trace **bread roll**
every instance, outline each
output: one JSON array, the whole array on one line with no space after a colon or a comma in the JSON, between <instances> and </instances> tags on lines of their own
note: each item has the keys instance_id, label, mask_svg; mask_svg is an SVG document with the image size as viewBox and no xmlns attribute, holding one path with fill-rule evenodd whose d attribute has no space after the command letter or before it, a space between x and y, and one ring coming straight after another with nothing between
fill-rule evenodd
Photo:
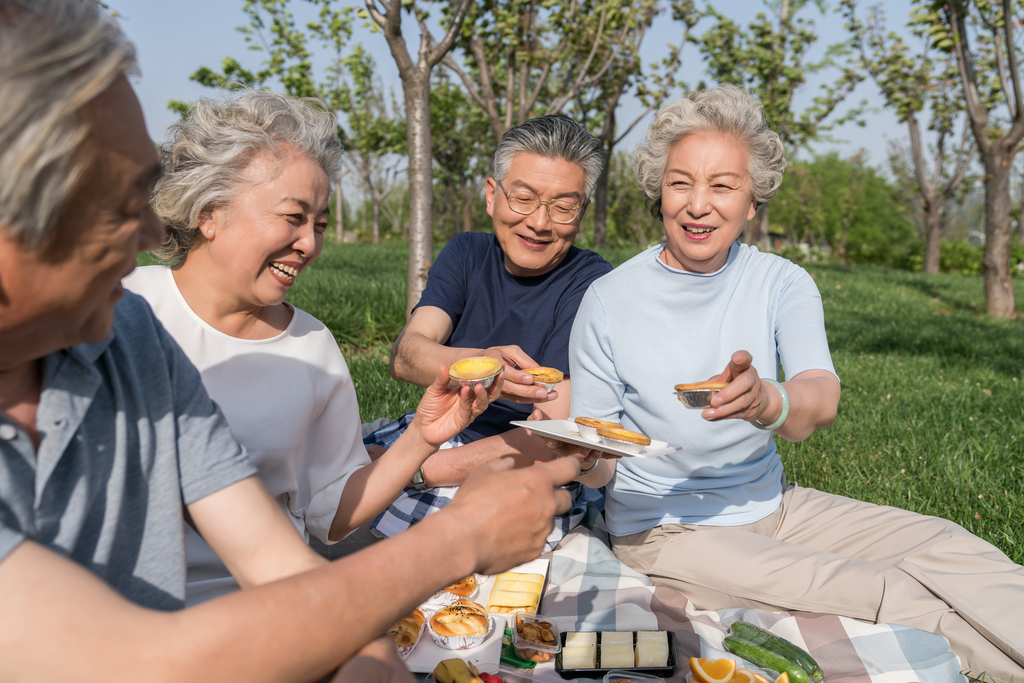
<instances>
[{"instance_id":1,"label":"bread roll","mask_svg":"<svg viewBox=\"0 0 1024 683\"><path fill-rule=\"evenodd\" d=\"M489 629L489 617L485 609L480 605L469 600L460 599L448 607L437 612L431 617L430 625L433 632L442 637L464 636L481 636L486 635Z\"/></svg>"}]
</instances>

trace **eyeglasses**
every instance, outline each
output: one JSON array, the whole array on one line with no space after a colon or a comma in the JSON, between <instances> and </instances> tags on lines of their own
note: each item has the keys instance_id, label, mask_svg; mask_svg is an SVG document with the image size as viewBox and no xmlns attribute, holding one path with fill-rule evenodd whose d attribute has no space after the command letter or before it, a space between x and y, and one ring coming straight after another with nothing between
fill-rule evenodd
<instances>
[{"instance_id":1,"label":"eyeglasses","mask_svg":"<svg viewBox=\"0 0 1024 683\"><path fill-rule=\"evenodd\" d=\"M564 200L557 200L541 201L538 196L531 192L523 190L516 190L510 193L504 189L499 181L497 185L505 195L511 210L519 215L530 215L542 205L547 206L548 216L553 222L561 224L571 224L576 220L583 205Z\"/></svg>"}]
</instances>

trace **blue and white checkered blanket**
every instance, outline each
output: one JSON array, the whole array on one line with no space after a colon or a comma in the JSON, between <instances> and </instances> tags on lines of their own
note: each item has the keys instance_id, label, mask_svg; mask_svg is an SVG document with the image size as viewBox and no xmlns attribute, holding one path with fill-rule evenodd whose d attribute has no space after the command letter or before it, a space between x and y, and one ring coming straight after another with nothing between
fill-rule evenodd
<instances>
[{"instance_id":1,"label":"blue and white checkered blanket","mask_svg":"<svg viewBox=\"0 0 1024 683\"><path fill-rule=\"evenodd\" d=\"M770 612L752 609L698 610L686 598L668 587L654 586L649 578L632 570L614 557L608 545L606 531L581 526L569 534L555 551L544 556L551 560L548 584L538 612L565 630L672 630L675 634L679 667L669 681L682 682L686 678L688 657L736 658L723 649L723 640L731 623L741 619L761 626L807 650L823 668L827 683L965 683L958 659L943 636L897 625L865 623L843 617L807 612ZM538 665L531 678L536 683L561 683L550 662ZM744 667L757 670L752 664Z\"/></svg>"},{"instance_id":2,"label":"blue and white checkered blanket","mask_svg":"<svg viewBox=\"0 0 1024 683\"><path fill-rule=\"evenodd\" d=\"M435 487L422 492L406 488L391 505L375 519L372 528L373 533L381 538L391 537L446 506L456 494L458 487ZM556 517L554 528L546 542L546 552L554 549L566 534L581 523L590 508L599 509L603 503L603 493L574 482L565 488L573 493L573 507L568 514ZM366 446L376 445L389 449L413 420L416 412L409 412L398 419L378 427L363 439ZM461 437L457 436L451 440L441 445L441 449L458 447L465 444Z\"/></svg>"}]
</instances>

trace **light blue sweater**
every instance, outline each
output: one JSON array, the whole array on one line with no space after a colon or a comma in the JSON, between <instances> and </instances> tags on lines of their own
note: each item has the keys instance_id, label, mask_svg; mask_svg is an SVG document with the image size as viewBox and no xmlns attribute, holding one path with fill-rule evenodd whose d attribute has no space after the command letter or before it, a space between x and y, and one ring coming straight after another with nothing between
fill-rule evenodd
<instances>
[{"instance_id":1,"label":"light blue sweater","mask_svg":"<svg viewBox=\"0 0 1024 683\"><path fill-rule=\"evenodd\" d=\"M625 427L680 447L679 452L651 459L620 459L607 491L606 518L610 533L620 536L671 523L731 526L752 523L774 512L781 500L784 470L770 433L741 420L704 421L700 410L686 409L674 395L674 384L703 381L723 371L735 350L749 351L760 376L779 379L779 362L788 378L808 370L822 369L835 373L826 341L821 298L809 273L785 259L734 243L724 268L709 275L671 269L658 259L662 245L647 250L595 282L583 298L570 338L571 414L621 422Z\"/></svg>"}]
</instances>

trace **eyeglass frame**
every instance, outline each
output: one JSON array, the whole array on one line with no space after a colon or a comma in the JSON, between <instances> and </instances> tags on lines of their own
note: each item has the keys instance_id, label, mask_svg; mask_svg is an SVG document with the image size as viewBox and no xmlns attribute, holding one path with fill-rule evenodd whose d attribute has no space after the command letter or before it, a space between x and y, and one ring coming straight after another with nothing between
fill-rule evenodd
<instances>
[{"instance_id":1,"label":"eyeglass frame","mask_svg":"<svg viewBox=\"0 0 1024 683\"><path fill-rule=\"evenodd\" d=\"M496 185L503 193L506 197L506 201L510 210L518 215L525 216L531 215L539 209L543 204L547 212L548 218L553 222L562 225L571 225L580 218L582 210L588 205L589 198L580 203L574 204L575 210L575 214L571 220L564 222L557 220L552 216L549 208L551 204L558 202L565 202L561 199L554 199L545 201L535 194L527 190L530 194L534 194L537 204L533 209L526 213L521 212L511 206L510 195L511 193L502 186L501 181L495 181Z\"/></svg>"}]
</instances>

